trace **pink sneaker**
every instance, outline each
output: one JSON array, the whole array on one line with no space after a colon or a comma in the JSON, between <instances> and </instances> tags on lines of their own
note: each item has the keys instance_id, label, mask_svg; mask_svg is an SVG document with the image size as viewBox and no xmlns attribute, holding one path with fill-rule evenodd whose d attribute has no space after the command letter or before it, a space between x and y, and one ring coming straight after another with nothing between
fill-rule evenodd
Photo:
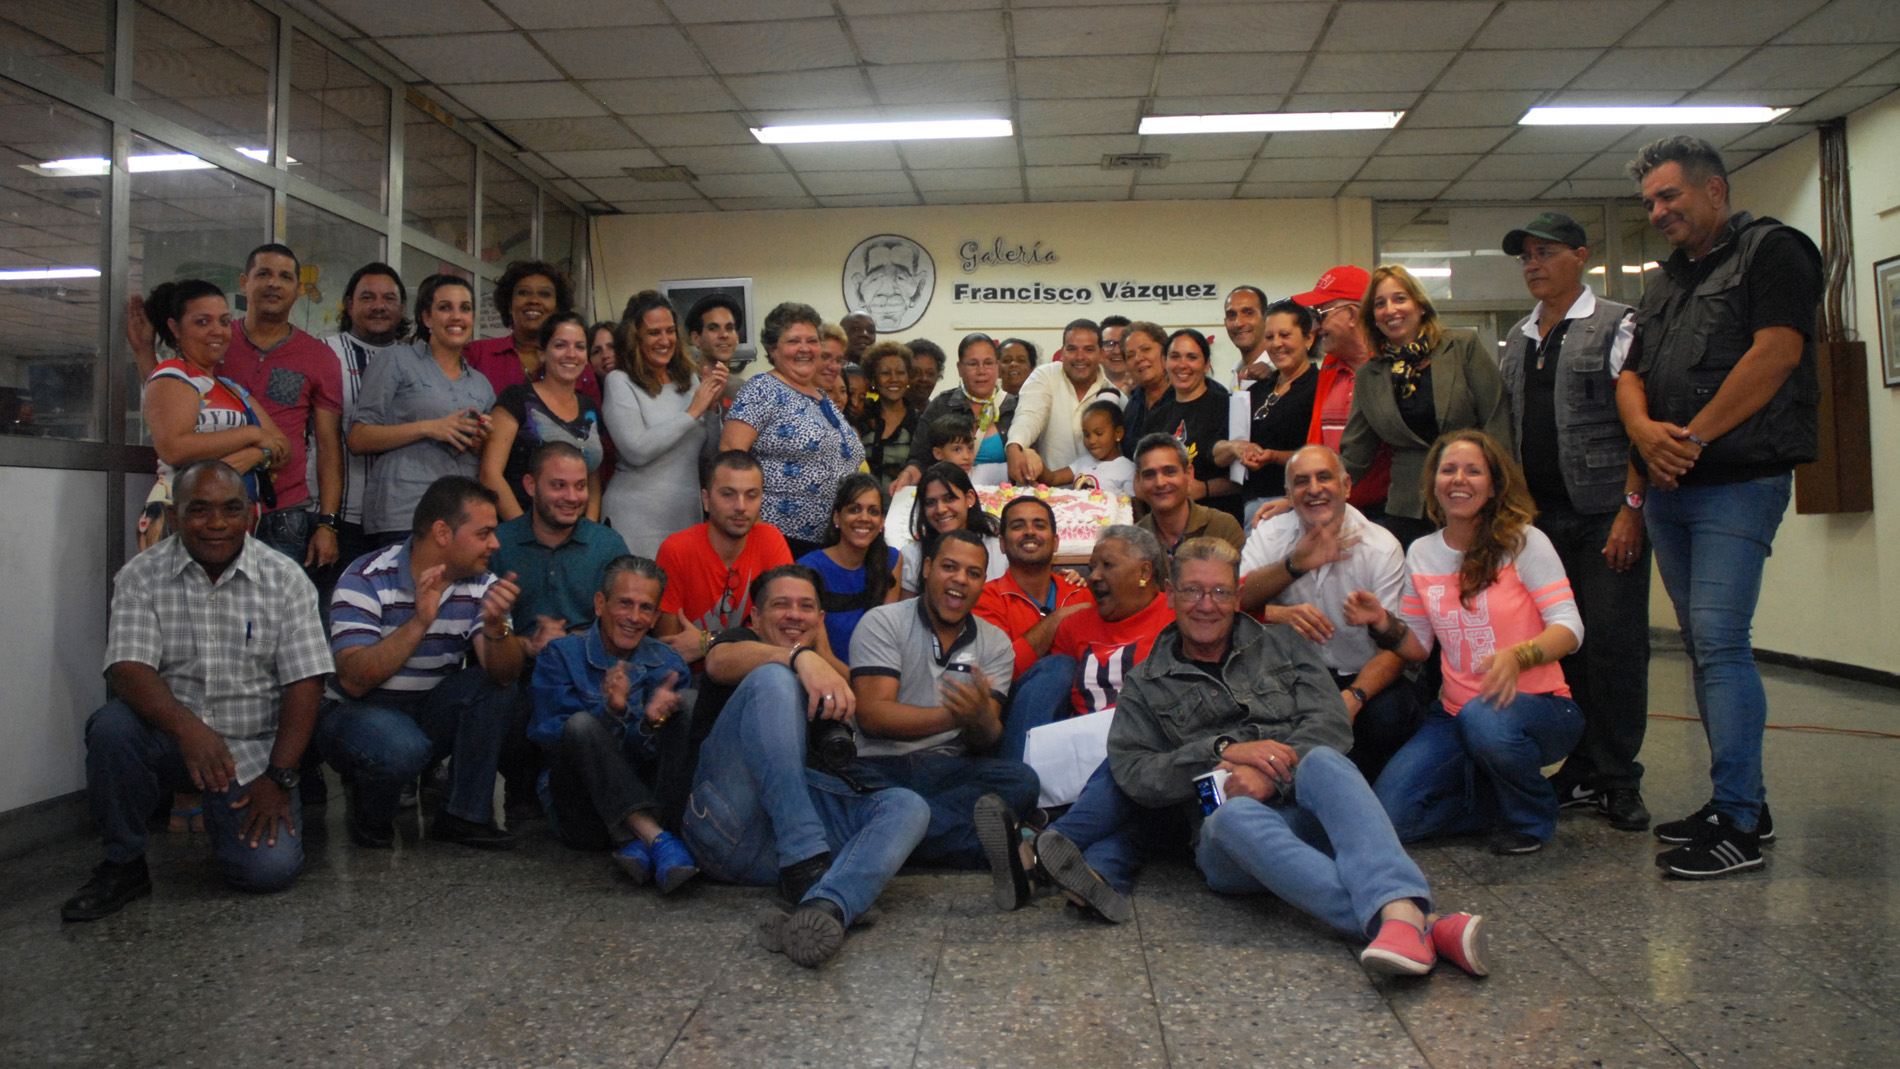
<instances>
[{"instance_id":1,"label":"pink sneaker","mask_svg":"<svg viewBox=\"0 0 1900 1069\"><path fill-rule=\"evenodd\" d=\"M1432 942L1417 928L1403 920L1385 920L1377 938L1362 952L1360 959L1363 966L1379 976L1419 976L1428 973L1435 964L1437 955Z\"/></svg>"},{"instance_id":2,"label":"pink sneaker","mask_svg":"<svg viewBox=\"0 0 1900 1069\"><path fill-rule=\"evenodd\" d=\"M1438 953L1471 975L1481 977L1488 975L1488 933L1482 916L1464 913L1439 916L1431 928L1431 942Z\"/></svg>"}]
</instances>

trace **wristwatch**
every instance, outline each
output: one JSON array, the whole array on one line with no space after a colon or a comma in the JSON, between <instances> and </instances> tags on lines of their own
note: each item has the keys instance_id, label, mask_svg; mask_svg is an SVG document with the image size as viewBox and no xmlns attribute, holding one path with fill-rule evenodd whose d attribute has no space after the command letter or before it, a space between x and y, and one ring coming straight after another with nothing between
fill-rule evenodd
<instances>
[{"instance_id":1,"label":"wristwatch","mask_svg":"<svg viewBox=\"0 0 1900 1069\"><path fill-rule=\"evenodd\" d=\"M481 630L483 637L488 639L488 641L495 642L501 641L509 637L513 632L511 621L504 619L501 623L501 634L497 636L488 636L486 629Z\"/></svg>"},{"instance_id":2,"label":"wristwatch","mask_svg":"<svg viewBox=\"0 0 1900 1069\"><path fill-rule=\"evenodd\" d=\"M283 790L287 792L293 792L298 789L301 781L300 770L296 767L273 766L266 767L264 775Z\"/></svg>"},{"instance_id":3,"label":"wristwatch","mask_svg":"<svg viewBox=\"0 0 1900 1069\"><path fill-rule=\"evenodd\" d=\"M1363 705L1368 702L1369 697L1366 691L1357 685L1347 687L1346 692L1350 694L1355 698Z\"/></svg>"},{"instance_id":4,"label":"wristwatch","mask_svg":"<svg viewBox=\"0 0 1900 1069\"><path fill-rule=\"evenodd\" d=\"M335 513L317 513L315 516L315 522L318 527L325 527L329 528L334 532L339 522L339 516Z\"/></svg>"},{"instance_id":5,"label":"wristwatch","mask_svg":"<svg viewBox=\"0 0 1900 1069\"><path fill-rule=\"evenodd\" d=\"M1217 737L1214 743L1214 753L1216 760L1223 760L1224 750L1237 741L1231 737L1224 735Z\"/></svg>"},{"instance_id":6,"label":"wristwatch","mask_svg":"<svg viewBox=\"0 0 1900 1069\"><path fill-rule=\"evenodd\" d=\"M1634 511L1639 511L1643 509L1646 499L1644 494L1639 491L1630 491L1625 493L1625 506Z\"/></svg>"}]
</instances>

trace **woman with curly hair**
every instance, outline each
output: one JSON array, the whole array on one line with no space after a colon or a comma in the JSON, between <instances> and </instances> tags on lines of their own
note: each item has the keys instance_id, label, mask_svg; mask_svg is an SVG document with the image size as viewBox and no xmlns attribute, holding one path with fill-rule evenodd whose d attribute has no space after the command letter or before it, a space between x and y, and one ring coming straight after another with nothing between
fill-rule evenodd
<instances>
[{"instance_id":1,"label":"woman with curly hair","mask_svg":"<svg viewBox=\"0 0 1900 1069\"><path fill-rule=\"evenodd\" d=\"M502 323L511 332L505 336L471 341L464 349L463 358L489 380L497 396L509 387L539 381L544 373L544 356L540 338L543 324L553 316L573 311L573 289L566 272L554 264L538 261L515 261L508 264L493 290L492 299ZM602 400L601 386L592 367L585 368L576 389L597 404Z\"/></svg>"},{"instance_id":2,"label":"woman with curly hair","mask_svg":"<svg viewBox=\"0 0 1900 1069\"><path fill-rule=\"evenodd\" d=\"M1495 438L1466 429L1439 437L1428 454L1422 494L1438 531L1415 542L1406 555L1411 582L1396 618L1368 591L1354 591L1344 604L1347 623L1366 626L1375 644L1418 664L1438 643L1444 683L1422 726L1388 763L1373 787L1403 841L1489 830L1493 853L1535 853L1553 836L1559 801L1540 769L1567 756L1581 734L1585 723L1557 663L1583 641L1583 626L1562 563L1547 536L1531 524L1536 513L1521 470Z\"/></svg>"}]
</instances>

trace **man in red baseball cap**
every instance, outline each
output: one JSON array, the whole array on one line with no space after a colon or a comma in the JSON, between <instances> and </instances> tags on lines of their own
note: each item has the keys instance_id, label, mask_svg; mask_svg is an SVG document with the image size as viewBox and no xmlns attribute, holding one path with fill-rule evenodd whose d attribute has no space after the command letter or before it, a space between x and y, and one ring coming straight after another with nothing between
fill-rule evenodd
<instances>
[{"instance_id":1,"label":"man in red baseball cap","mask_svg":"<svg viewBox=\"0 0 1900 1069\"><path fill-rule=\"evenodd\" d=\"M1307 441L1337 450L1351 411L1355 373L1372 355L1372 346L1357 311L1369 284L1369 272L1354 265L1340 265L1323 272L1312 291L1293 296L1292 300L1315 311L1318 321L1315 331L1315 343L1325 354L1320 370L1314 414ZM1348 500L1363 512L1382 509L1390 483L1390 453L1383 445L1366 477L1355 482Z\"/></svg>"}]
</instances>

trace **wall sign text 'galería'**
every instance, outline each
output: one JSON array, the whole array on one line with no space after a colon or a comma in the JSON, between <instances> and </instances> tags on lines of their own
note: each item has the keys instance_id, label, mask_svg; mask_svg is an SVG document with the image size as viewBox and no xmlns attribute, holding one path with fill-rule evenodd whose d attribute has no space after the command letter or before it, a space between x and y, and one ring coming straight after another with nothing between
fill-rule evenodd
<instances>
[{"instance_id":1,"label":"wall sign text 'galer\u00eda'","mask_svg":"<svg viewBox=\"0 0 1900 1069\"><path fill-rule=\"evenodd\" d=\"M980 267L1027 265L1043 265L1058 262L1059 258L1054 249L1044 250L1040 241L1028 246L1017 244L1006 248L1004 238L1000 235L994 238L989 248L985 248L976 240L965 241L958 249L963 271L973 273Z\"/></svg>"}]
</instances>

